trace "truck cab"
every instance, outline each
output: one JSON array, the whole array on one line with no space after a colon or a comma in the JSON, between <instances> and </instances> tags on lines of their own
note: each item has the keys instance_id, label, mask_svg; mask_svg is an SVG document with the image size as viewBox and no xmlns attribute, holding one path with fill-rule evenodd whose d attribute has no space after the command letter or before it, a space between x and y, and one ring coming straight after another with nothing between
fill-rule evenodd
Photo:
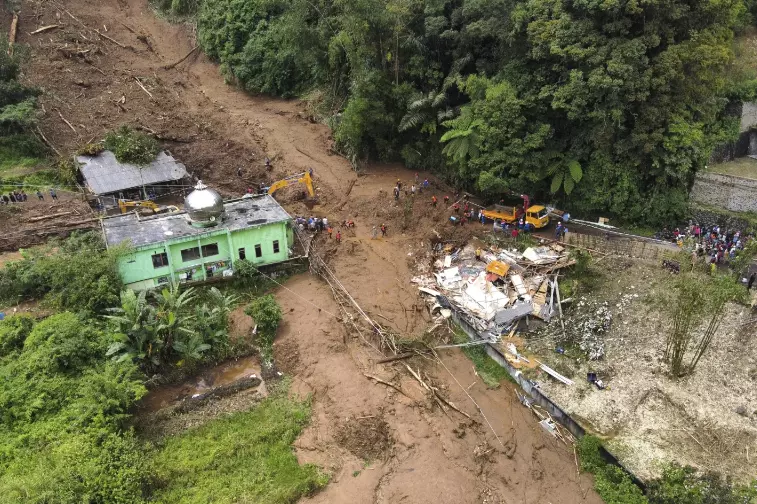
<instances>
[{"instance_id":1,"label":"truck cab","mask_svg":"<svg viewBox=\"0 0 757 504\"><path fill-rule=\"evenodd\" d=\"M549 223L548 210L544 206L540 205L529 206L526 212L525 218L526 222L534 226L534 228L539 229L546 227Z\"/></svg>"}]
</instances>

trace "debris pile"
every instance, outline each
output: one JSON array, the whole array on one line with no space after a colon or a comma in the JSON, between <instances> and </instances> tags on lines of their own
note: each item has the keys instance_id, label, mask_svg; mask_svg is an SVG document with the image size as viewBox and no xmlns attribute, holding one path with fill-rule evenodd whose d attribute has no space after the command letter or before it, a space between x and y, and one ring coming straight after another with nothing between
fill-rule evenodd
<instances>
[{"instance_id":1,"label":"debris pile","mask_svg":"<svg viewBox=\"0 0 757 504\"><path fill-rule=\"evenodd\" d=\"M558 312L559 296L555 272L575 263L562 245L554 243L547 245L528 248L523 252L491 246L487 247L469 244L461 248L456 248L450 245L437 244L433 272L413 277L412 282L418 284L421 292L428 295L428 302L431 314L449 319L453 309L479 332L482 338L494 342L499 342L502 335L512 331L520 320L530 316L548 322Z\"/></svg>"},{"instance_id":2,"label":"debris pile","mask_svg":"<svg viewBox=\"0 0 757 504\"><path fill-rule=\"evenodd\" d=\"M638 294L624 294L612 308L607 301L601 302L580 298L574 303L570 315L565 318L565 329L550 327L545 328L543 335L554 341L556 350L561 353L566 348L575 348L585 355L588 360L601 360L605 354L605 342L604 338L611 328L614 314L620 314Z\"/></svg>"}]
</instances>

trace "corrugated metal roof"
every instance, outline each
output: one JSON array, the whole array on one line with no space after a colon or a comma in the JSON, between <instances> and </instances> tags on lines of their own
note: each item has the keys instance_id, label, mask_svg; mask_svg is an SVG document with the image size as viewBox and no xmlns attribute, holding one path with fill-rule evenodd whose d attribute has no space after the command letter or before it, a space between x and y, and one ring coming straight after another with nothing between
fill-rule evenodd
<instances>
[{"instance_id":1,"label":"corrugated metal roof","mask_svg":"<svg viewBox=\"0 0 757 504\"><path fill-rule=\"evenodd\" d=\"M164 241L207 234L226 229L234 231L291 220L291 216L268 194L224 202L225 218L215 227L204 228L192 227L186 212L139 218L133 213L110 217L103 219L102 223L108 247L124 242L136 247L159 243Z\"/></svg>"},{"instance_id":2,"label":"corrugated metal roof","mask_svg":"<svg viewBox=\"0 0 757 504\"><path fill-rule=\"evenodd\" d=\"M86 183L91 192L97 195L107 194L133 188L179 180L188 176L185 166L164 152L160 152L154 161L149 165L142 167L117 161L114 154L109 151L104 151L96 156L78 156L77 161L82 165L80 169Z\"/></svg>"}]
</instances>

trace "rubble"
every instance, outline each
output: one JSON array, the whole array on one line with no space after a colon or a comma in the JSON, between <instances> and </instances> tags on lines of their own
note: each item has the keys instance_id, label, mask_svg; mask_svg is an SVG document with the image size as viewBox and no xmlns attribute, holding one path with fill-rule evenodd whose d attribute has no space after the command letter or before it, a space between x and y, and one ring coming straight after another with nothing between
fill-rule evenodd
<instances>
[{"instance_id":1,"label":"rubble","mask_svg":"<svg viewBox=\"0 0 757 504\"><path fill-rule=\"evenodd\" d=\"M563 246L554 243L528 248L521 254L516 250L482 245L478 248L470 243L461 248L439 244L435 248L434 273L417 275L412 280L427 297L428 310L435 319L440 320L450 317L453 309L477 330L482 339L501 344L503 335L512 333L521 320L533 317L548 323L558 312L555 271L574 263ZM528 361L516 351L514 355Z\"/></svg>"}]
</instances>

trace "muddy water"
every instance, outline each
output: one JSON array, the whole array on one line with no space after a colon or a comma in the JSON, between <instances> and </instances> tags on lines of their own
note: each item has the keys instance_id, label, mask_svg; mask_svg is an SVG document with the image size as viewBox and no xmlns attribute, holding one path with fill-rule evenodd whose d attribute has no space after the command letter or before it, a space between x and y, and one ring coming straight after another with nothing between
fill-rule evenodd
<instances>
[{"instance_id":1,"label":"muddy water","mask_svg":"<svg viewBox=\"0 0 757 504\"><path fill-rule=\"evenodd\" d=\"M147 412L153 412L171 405L182 399L206 392L213 388L229 384L254 374L260 377L260 366L256 356L245 357L207 369L196 376L179 385L161 386L151 391L140 401L140 409Z\"/></svg>"}]
</instances>

